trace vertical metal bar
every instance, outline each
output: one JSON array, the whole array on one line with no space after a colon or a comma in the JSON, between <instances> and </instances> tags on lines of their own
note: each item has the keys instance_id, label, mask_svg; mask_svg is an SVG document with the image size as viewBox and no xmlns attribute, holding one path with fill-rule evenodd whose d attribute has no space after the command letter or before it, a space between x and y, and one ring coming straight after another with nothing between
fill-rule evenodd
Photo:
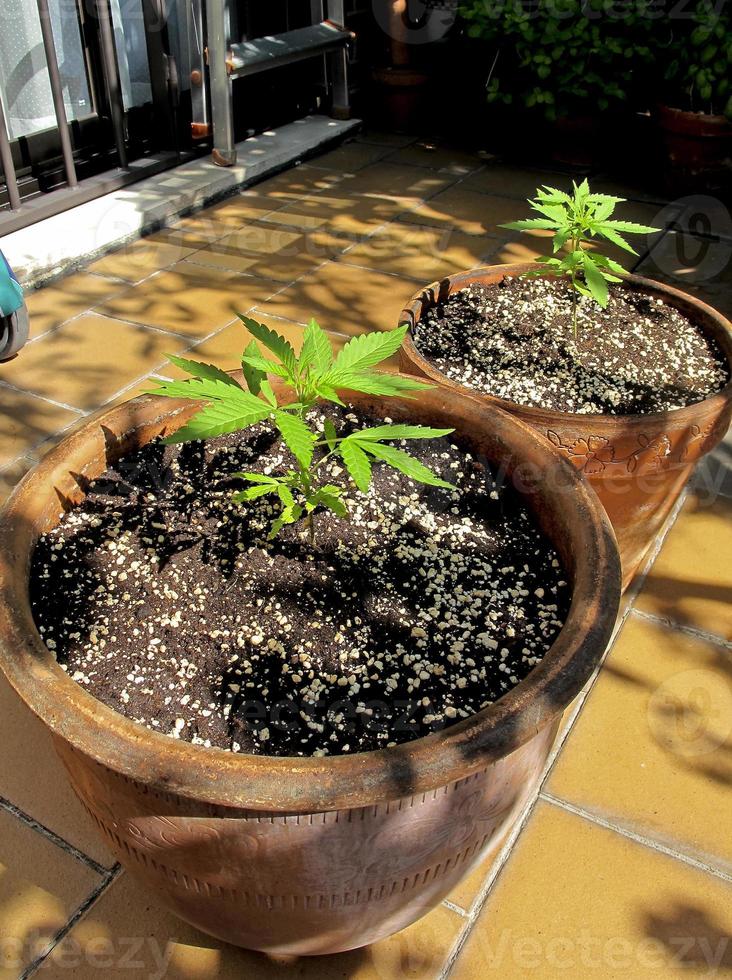
<instances>
[{"instance_id":1,"label":"vertical metal bar","mask_svg":"<svg viewBox=\"0 0 732 980\"><path fill-rule=\"evenodd\" d=\"M206 0L207 28L207 41L213 132L213 161L220 166L232 166L236 161L236 153L234 141L231 81L228 76L226 60L227 50L227 41L225 29L225 16L223 0Z\"/></svg>"},{"instance_id":2,"label":"vertical metal bar","mask_svg":"<svg viewBox=\"0 0 732 980\"><path fill-rule=\"evenodd\" d=\"M311 14L311 20L313 24L321 23L324 18L324 9L323 0L310 0Z\"/></svg>"},{"instance_id":3,"label":"vertical metal bar","mask_svg":"<svg viewBox=\"0 0 732 980\"><path fill-rule=\"evenodd\" d=\"M0 161L2 165L10 205L13 210L18 210L21 206L21 201L15 171L6 123L2 100L0 97Z\"/></svg>"},{"instance_id":4,"label":"vertical metal bar","mask_svg":"<svg viewBox=\"0 0 732 980\"><path fill-rule=\"evenodd\" d=\"M348 53L345 47L333 53L330 57L332 84L332 102L331 115L337 119L349 119L351 115L348 82ZM328 0L328 18L341 26L345 26L344 0Z\"/></svg>"},{"instance_id":5,"label":"vertical metal bar","mask_svg":"<svg viewBox=\"0 0 732 980\"><path fill-rule=\"evenodd\" d=\"M210 135L210 125L208 105L208 85L206 73L203 8L202 0L192 0L185 4L187 34L191 63L190 89L192 118L191 123L192 139L197 140Z\"/></svg>"},{"instance_id":6,"label":"vertical metal bar","mask_svg":"<svg viewBox=\"0 0 732 980\"><path fill-rule=\"evenodd\" d=\"M75 166L67 116L63 97L62 84L59 71L53 34L47 0L37 0L37 4L53 102L68 187L76 187L78 183Z\"/></svg>"},{"instance_id":7,"label":"vertical metal bar","mask_svg":"<svg viewBox=\"0 0 732 980\"><path fill-rule=\"evenodd\" d=\"M127 156L124 125L124 111L116 55L114 38L109 0L96 0L97 17L99 22L104 71L117 152L121 167L127 167Z\"/></svg>"},{"instance_id":8,"label":"vertical metal bar","mask_svg":"<svg viewBox=\"0 0 732 980\"><path fill-rule=\"evenodd\" d=\"M142 0L142 4L147 52L153 102L153 113L158 137L163 148L177 149L177 141L173 121L170 95L167 59L170 53L167 25L168 10L165 0Z\"/></svg>"}]
</instances>

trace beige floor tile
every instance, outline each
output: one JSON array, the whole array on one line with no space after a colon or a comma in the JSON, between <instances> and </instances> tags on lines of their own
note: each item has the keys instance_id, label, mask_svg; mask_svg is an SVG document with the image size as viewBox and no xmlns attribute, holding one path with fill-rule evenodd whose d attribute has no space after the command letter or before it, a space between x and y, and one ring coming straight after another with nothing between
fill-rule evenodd
<instances>
[{"instance_id":1,"label":"beige floor tile","mask_svg":"<svg viewBox=\"0 0 732 980\"><path fill-rule=\"evenodd\" d=\"M415 290L413 281L356 268L339 263L329 263L298 282L288 287L259 308L267 314L284 317L304 324L314 316L325 330L352 335L370 330L387 330L396 328L402 308Z\"/></svg>"},{"instance_id":2,"label":"beige floor tile","mask_svg":"<svg viewBox=\"0 0 732 980\"><path fill-rule=\"evenodd\" d=\"M392 153L388 158L388 162L392 164L419 166L462 177L472 173L484 166L483 160L477 155L424 142L418 142Z\"/></svg>"},{"instance_id":3,"label":"beige floor tile","mask_svg":"<svg viewBox=\"0 0 732 980\"><path fill-rule=\"evenodd\" d=\"M34 395L18 392L0 383L0 467L7 465L17 457L36 447L51 434L70 424L79 415L54 405ZM21 360L32 354L35 344L30 344L15 361L8 362L0 367L0 378L17 384ZM64 397L59 390L58 398Z\"/></svg>"},{"instance_id":4,"label":"beige floor tile","mask_svg":"<svg viewBox=\"0 0 732 980\"><path fill-rule=\"evenodd\" d=\"M378 144L390 147L400 147L408 145L414 141L415 137L407 134L403 134L387 132L376 129L366 125L357 135L355 138L357 142L361 142Z\"/></svg>"},{"instance_id":5,"label":"beige floor tile","mask_svg":"<svg viewBox=\"0 0 732 980\"><path fill-rule=\"evenodd\" d=\"M270 280L240 275L224 269L206 268L183 261L170 269L122 292L98 308L98 312L200 339L231 321L238 311L244 312L264 300L282 286Z\"/></svg>"},{"instance_id":6,"label":"beige floor tile","mask_svg":"<svg viewBox=\"0 0 732 980\"><path fill-rule=\"evenodd\" d=\"M462 185L454 188L448 188L399 220L411 223L437 227L443 229L455 229L471 235L489 235L502 238L516 238L520 233L507 231L497 226L526 217L527 204L519 200L464 189ZM532 232L522 234L524 241L539 237L547 237L545 233Z\"/></svg>"},{"instance_id":7,"label":"beige floor tile","mask_svg":"<svg viewBox=\"0 0 732 980\"><path fill-rule=\"evenodd\" d=\"M732 885L553 806L541 802L517 844L450 975L453 980L481 980L492 975L507 980L521 980L528 976L543 980L585 980L589 977L640 980L726 975L732 967Z\"/></svg>"},{"instance_id":8,"label":"beige floor tile","mask_svg":"<svg viewBox=\"0 0 732 980\"><path fill-rule=\"evenodd\" d=\"M535 196L537 188L548 185L570 192L572 177L565 173L494 163L489 163L479 172L471 175L461 182L461 187L468 190L526 200Z\"/></svg>"},{"instance_id":9,"label":"beige floor tile","mask_svg":"<svg viewBox=\"0 0 732 980\"><path fill-rule=\"evenodd\" d=\"M86 315L70 322L26 347L18 358L4 366L9 382L84 410L94 409L114 396L122 387L150 371L165 360L166 352L176 353L186 346L186 342L172 335L150 330L102 316Z\"/></svg>"},{"instance_id":10,"label":"beige floor tile","mask_svg":"<svg viewBox=\"0 0 732 980\"><path fill-rule=\"evenodd\" d=\"M0 795L59 836L102 865L111 867L114 861L100 839L97 830L70 788L62 765L57 757L46 728L26 707L11 689L4 678L0 676Z\"/></svg>"},{"instance_id":11,"label":"beige floor tile","mask_svg":"<svg viewBox=\"0 0 732 980\"><path fill-rule=\"evenodd\" d=\"M309 160L310 167L332 170L340 174L358 171L377 161L390 152L390 148L375 144L359 142L349 142L335 149Z\"/></svg>"},{"instance_id":12,"label":"beige floor tile","mask_svg":"<svg viewBox=\"0 0 732 980\"><path fill-rule=\"evenodd\" d=\"M292 229L262 222L246 224L237 231L226 235L215 243L189 256L184 265L203 265L285 282L290 282L319 265L338 256L350 243L347 239L340 239L325 232Z\"/></svg>"},{"instance_id":13,"label":"beige floor tile","mask_svg":"<svg viewBox=\"0 0 732 980\"><path fill-rule=\"evenodd\" d=\"M352 175L345 175L338 186L338 190L345 193L403 202L407 205L413 205L421 200L429 198L457 182L458 176L411 166L400 166L384 160Z\"/></svg>"},{"instance_id":14,"label":"beige floor tile","mask_svg":"<svg viewBox=\"0 0 732 980\"><path fill-rule=\"evenodd\" d=\"M732 640L732 499L718 496L711 504L692 496L685 504L645 582L636 604L637 608L683 625L697 628L719 636L728 641Z\"/></svg>"},{"instance_id":15,"label":"beige floor tile","mask_svg":"<svg viewBox=\"0 0 732 980\"><path fill-rule=\"evenodd\" d=\"M638 273L651 279L662 281L688 292L715 307L728 316L732 315L732 242L707 240L684 234L670 232L660 240L637 269Z\"/></svg>"},{"instance_id":16,"label":"beige floor tile","mask_svg":"<svg viewBox=\"0 0 732 980\"><path fill-rule=\"evenodd\" d=\"M394 222L342 255L338 261L413 278L425 284L446 275L489 263L499 246L498 241L483 239L479 236L470 236L454 230L443 232L439 229Z\"/></svg>"},{"instance_id":17,"label":"beige floor tile","mask_svg":"<svg viewBox=\"0 0 732 980\"><path fill-rule=\"evenodd\" d=\"M125 246L93 262L87 267L88 271L115 278L131 283L137 282L157 271L175 264L192 251L195 246L167 240L162 234L160 237L148 236Z\"/></svg>"},{"instance_id":18,"label":"beige floor tile","mask_svg":"<svg viewBox=\"0 0 732 980\"><path fill-rule=\"evenodd\" d=\"M397 200L388 196L380 197L338 191L337 193L327 192L294 202L265 216L263 221L271 224L309 232L331 233L345 240L345 247L359 241L393 219L409 205L409 199Z\"/></svg>"},{"instance_id":19,"label":"beige floor tile","mask_svg":"<svg viewBox=\"0 0 732 980\"><path fill-rule=\"evenodd\" d=\"M16 980L66 924L77 909L101 883L100 876L72 856L4 810L0 810L0 980Z\"/></svg>"},{"instance_id":20,"label":"beige floor tile","mask_svg":"<svg viewBox=\"0 0 732 980\"><path fill-rule=\"evenodd\" d=\"M121 290L121 284L101 276L90 275L83 272L68 276L52 284L27 293L25 298L30 318L30 335L34 338L59 325L74 316L86 311L108 297Z\"/></svg>"},{"instance_id":21,"label":"beige floor tile","mask_svg":"<svg viewBox=\"0 0 732 980\"><path fill-rule=\"evenodd\" d=\"M105 980L138 979L164 976L170 980L281 980L290 977L305 980L384 980L403 977L418 980L436 977L465 920L442 906L405 931L366 949L325 957L278 959L228 946L204 935L156 906L128 877L118 880L55 951L38 974L48 980L69 976L69 966L73 966L74 980L98 980L101 963ZM123 954L135 942L136 957L140 964L137 972L124 967Z\"/></svg>"},{"instance_id":22,"label":"beige floor tile","mask_svg":"<svg viewBox=\"0 0 732 980\"><path fill-rule=\"evenodd\" d=\"M729 804L732 787L732 659L729 652L681 633L631 616L612 650L548 780L547 791L651 839L732 873L732 808Z\"/></svg>"}]
</instances>

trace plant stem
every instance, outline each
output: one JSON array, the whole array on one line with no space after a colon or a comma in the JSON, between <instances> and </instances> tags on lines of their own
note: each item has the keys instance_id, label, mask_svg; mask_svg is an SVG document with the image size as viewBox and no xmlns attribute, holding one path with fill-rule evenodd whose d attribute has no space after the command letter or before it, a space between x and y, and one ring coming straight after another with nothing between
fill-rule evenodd
<instances>
[{"instance_id":1,"label":"plant stem","mask_svg":"<svg viewBox=\"0 0 732 980\"><path fill-rule=\"evenodd\" d=\"M315 543L315 521L314 510L309 514L308 519L309 537L311 548Z\"/></svg>"}]
</instances>

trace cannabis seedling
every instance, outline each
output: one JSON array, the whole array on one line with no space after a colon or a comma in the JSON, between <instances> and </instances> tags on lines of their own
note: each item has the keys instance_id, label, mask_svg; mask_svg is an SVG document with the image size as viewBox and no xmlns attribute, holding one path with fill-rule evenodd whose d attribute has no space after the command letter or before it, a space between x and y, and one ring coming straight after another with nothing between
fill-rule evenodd
<instances>
[{"instance_id":1,"label":"cannabis seedling","mask_svg":"<svg viewBox=\"0 0 732 980\"><path fill-rule=\"evenodd\" d=\"M372 369L400 348L408 326L387 332L375 332L351 338L335 358L327 335L313 319L305 329L299 358L288 341L267 326L240 314L241 320L254 339L245 349L241 362L247 390L219 367L170 355L171 362L192 376L188 380L163 383L151 393L168 397L194 399L206 403L202 409L164 442L177 443L228 434L268 420L273 422L298 465L279 476L248 472L234 474L252 486L232 494L234 502L245 503L266 495L277 496L281 509L268 535L273 539L284 526L305 518L313 542L316 510L322 506L340 517L348 516L342 487L323 482L320 476L327 461L339 456L356 488L366 493L371 481L373 460L383 462L420 483L454 489L406 451L388 444L392 441L434 438L450 434L453 430L401 424L379 425L339 437L331 420L326 420L322 433L308 423L307 415L320 398L344 406L336 390L342 388L373 394L411 397L409 393L433 387L410 378L377 372ZM268 373L280 379L288 396L281 405L267 378ZM259 344L272 356L266 357Z\"/></svg>"},{"instance_id":2,"label":"cannabis seedling","mask_svg":"<svg viewBox=\"0 0 732 980\"><path fill-rule=\"evenodd\" d=\"M646 225L612 218L616 205L625 202L624 198L592 192L586 179L579 186L573 181L572 195L547 185L536 190L536 197L528 202L542 217L524 219L499 226L513 230L553 230L553 256L542 256L537 259L546 268L525 273L531 275L549 274L569 280L573 298L573 333L577 338L578 295L591 296L603 309L607 306L609 295L608 282L620 282L626 271L620 263L595 250L589 251L586 246L596 237L607 240L633 255L638 254L621 233L648 234L661 230ZM563 249L566 253L560 258L555 255Z\"/></svg>"}]
</instances>

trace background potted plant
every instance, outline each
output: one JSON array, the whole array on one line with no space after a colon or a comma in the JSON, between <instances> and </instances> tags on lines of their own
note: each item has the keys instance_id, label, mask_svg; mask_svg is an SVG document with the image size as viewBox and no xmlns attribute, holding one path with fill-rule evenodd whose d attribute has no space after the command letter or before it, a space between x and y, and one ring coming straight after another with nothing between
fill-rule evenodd
<instances>
[{"instance_id":1,"label":"background potted plant","mask_svg":"<svg viewBox=\"0 0 732 980\"><path fill-rule=\"evenodd\" d=\"M417 292L400 317L411 327L401 353L403 369L448 386L451 390L478 393L487 407L501 406L538 430L586 475L602 501L616 531L623 567L623 584L628 585L698 461L725 436L732 414L732 334L729 321L715 310L680 290L625 273L621 264L595 247L604 240L625 251L634 252L625 235L655 230L616 218L612 212L622 199L592 192L586 181L569 193L553 188L539 189L532 206L536 216L506 227L552 236L553 252L538 264L513 264L482 268L447 277ZM533 282L555 283L533 293L528 284ZM703 374L708 380L696 387Z\"/></svg>"},{"instance_id":2,"label":"background potted plant","mask_svg":"<svg viewBox=\"0 0 732 980\"><path fill-rule=\"evenodd\" d=\"M658 53L665 66L664 81L657 111L657 119L665 151L666 184L672 192L698 191L729 192L732 181L732 14L729 4L715 5L705 0L700 0L693 9L693 17L682 20L670 20L671 38L667 45L662 45Z\"/></svg>"},{"instance_id":3,"label":"background potted plant","mask_svg":"<svg viewBox=\"0 0 732 980\"><path fill-rule=\"evenodd\" d=\"M615 116L627 120L639 101L637 93L642 67L652 59L642 7L631 2L609 16L601 0L560 0L556 3L525 6L517 2L498 6L477 0L461 3L460 11L468 36L482 43L486 101L501 111L511 139L525 138L533 156L537 153L536 127L538 123L550 156L562 163L583 164L604 159L609 147L612 151Z\"/></svg>"},{"instance_id":4,"label":"background potted plant","mask_svg":"<svg viewBox=\"0 0 732 980\"><path fill-rule=\"evenodd\" d=\"M353 339L334 360L324 333L311 323L299 354L276 332L246 319L257 340L243 353L242 371L229 375L210 365L178 359L190 380L170 383L86 423L46 457L18 486L0 519L0 668L26 704L48 726L74 788L119 861L185 920L232 943L273 952L313 954L358 947L405 927L440 901L510 826L546 761L561 714L595 670L612 630L619 600L619 564L612 530L594 495L557 449L504 413L442 389L428 390L413 378L375 373L372 367L400 345L405 329ZM502 698L463 718L461 700L432 733L370 751L270 755L272 718L243 731L258 751L223 750L200 736L213 713L204 705L190 730L182 716L167 737L132 709L118 709L92 695L89 659L70 675L59 662L65 642L50 626L59 594L51 567L66 563L63 540L80 541L93 560L76 582L86 582L103 561L93 534L103 535L111 571L103 590L66 588L59 621L84 656L106 642L104 677L109 677L114 630L128 631L134 666L131 701L148 693L162 718L167 708L157 695L193 683L202 648L228 649L235 637L223 635L224 621L269 595L258 570L280 557L306 572L314 561L324 574L344 552L338 534L363 532L360 547L379 558L384 552L362 514L370 475L385 463L408 490L389 522L405 528L416 479L427 482L426 529L413 519L407 532L435 545L460 502L449 485L392 442L409 439L414 446L453 429L457 450L444 443L433 457L442 468L459 451L473 489L463 502L474 509L480 496L497 519L528 521L558 552L550 566L572 602L550 648ZM235 553L261 525L262 535L200 598L192 587L171 595L170 579L207 557L212 574L220 541L229 540ZM247 615L234 653L226 655L242 679L225 691L261 684L248 665L255 654L280 660L274 634L253 636ZM141 610L87 641L85 611L95 595L107 620L113 605L137 600L136 574L146 580ZM170 684L145 680L169 661L177 632L190 609L197 623L213 612L215 621L184 643L187 660ZM274 584L278 601L307 620L322 584L319 576L294 605L280 576ZM404 670L425 658L427 629L415 626L403 651ZM155 623L151 602L165 610L165 635L134 639ZM484 588L466 593L475 615L486 617L491 606ZM460 642L449 655L472 671L478 651ZM297 666L281 661L286 682L303 683L303 657ZM353 599L339 607L343 620L366 615ZM420 578L404 616L431 591ZM330 485L338 461L353 480ZM426 564L406 555L407 571L417 577ZM542 589L524 597L516 590L516 602L542 603ZM358 429L358 416L383 421L376 428ZM351 687L350 666L330 668ZM135 534L141 543L132 562L125 558ZM308 644L318 631L315 620L301 640ZM505 475L500 486L488 478L496 467ZM450 506L440 509L433 495L448 495ZM189 696L173 712L196 709ZM475 550L453 548L451 561ZM328 425L325 404L342 427ZM519 649L531 638L506 638ZM529 574L512 566L495 574ZM333 678L312 671L320 686ZM356 531L343 522L348 508ZM393 398L418 391L417 400Z\"/></svg>"}]
</instances>

